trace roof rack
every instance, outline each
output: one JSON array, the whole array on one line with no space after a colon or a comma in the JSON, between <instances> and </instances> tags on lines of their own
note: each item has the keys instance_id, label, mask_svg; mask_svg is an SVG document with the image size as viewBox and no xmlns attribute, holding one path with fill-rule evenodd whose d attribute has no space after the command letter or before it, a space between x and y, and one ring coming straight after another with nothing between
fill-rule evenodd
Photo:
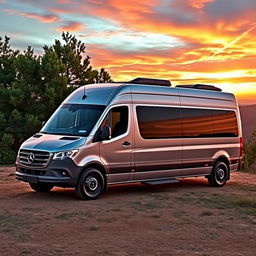
<instances>
[{"instance_id":1,"label":"roof rack","mask_svg":"<svg viewBox=\"0 0 256 256\"><path fill-rule=\"evenodd\" d=\"M218 91L222 91L221 89L212 85L200 84L192 84L190 85L176 85L176 87L186 88L197 89L207 90Z\"/></svg>"},{"instance_id":2,"label":"roof rack","mask_svg":"<svg viewBox=\"0 0 256 256\"><path fill-rule=\"evenodd\" d=\"M138 84L154 85L159 86L166 86L170 87L171 86L171 82L168 80L159 79L143 78L136 78L130 81L129 82L129 83Z\"/></svg>"}]
</instances>

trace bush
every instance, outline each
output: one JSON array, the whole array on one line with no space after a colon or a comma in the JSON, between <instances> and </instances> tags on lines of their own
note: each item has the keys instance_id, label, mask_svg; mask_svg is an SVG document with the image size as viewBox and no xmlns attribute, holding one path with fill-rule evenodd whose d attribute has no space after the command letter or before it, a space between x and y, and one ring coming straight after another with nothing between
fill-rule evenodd
<instances>
[{"instance_id":1,"label":"bush","mask_svg":"<svg viewBox=\"0 0 256 256\"><path fill-rule=\"evenodd\" d=\"M252 172L256 173L256 131L254 131L246 143L245 142L244 149L244 162L243 169L248 172Z\"/></svg>"},{"instance_id":2,"label":"bush","mask_svg":"<svg viewBox=\"0 0 256 256\"><path fill-rule=\"evenodd\" d=\"M10 134L4 134L1 139L0 142L0 165L7 164L13 164L15 160L16 154L16 153L12 148L11 150L11 145L12 145L14 140L12 135Z\"/></svg>"}]
</instances>

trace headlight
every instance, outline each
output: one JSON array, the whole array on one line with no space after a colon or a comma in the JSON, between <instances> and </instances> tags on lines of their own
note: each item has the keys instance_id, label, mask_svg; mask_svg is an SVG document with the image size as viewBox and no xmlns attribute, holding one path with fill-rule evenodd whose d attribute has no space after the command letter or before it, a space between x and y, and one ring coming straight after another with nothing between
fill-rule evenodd
<instances>
[{"instance_id":1,"label":"headlight","mask_svg":"<svg viewBox=\"0 0 256 256\"><path fill-rule=\"evenodd\" d=\"M55 160L62 160L68 158L72 158L77 154L78 150L79 149L75 149L75 150L66 151L58 152L54 153L53 158Z\"/></svg>"}]
</instances>

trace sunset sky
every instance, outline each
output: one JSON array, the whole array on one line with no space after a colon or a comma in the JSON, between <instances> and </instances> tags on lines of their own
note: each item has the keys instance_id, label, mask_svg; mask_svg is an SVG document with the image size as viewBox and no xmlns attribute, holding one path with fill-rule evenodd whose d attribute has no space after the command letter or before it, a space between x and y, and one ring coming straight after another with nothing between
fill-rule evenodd
<instances>
[{"instance_id":1,"label":"sunset sky","mask_svg":"<svg viewBox=\"0 0 256 256\"><path fill-rule=\"evenodd\" d=\"M202 83L213 84L221 88L225 91L232 92L237 95L240 104L256 104L256 0L100 0L46 0L42 1L30 0L0 0L0 37L6 35L11 37L12 48L24 49L30 44L40 54L44 45L52 45L56 38L61 39L61 31L70 31L87 45L87 53L92 59L93 68L105 67L115 81L126 81L136 77L147 77L169 79L173 85L188 83Z\"/></svg>"}]
</instances>

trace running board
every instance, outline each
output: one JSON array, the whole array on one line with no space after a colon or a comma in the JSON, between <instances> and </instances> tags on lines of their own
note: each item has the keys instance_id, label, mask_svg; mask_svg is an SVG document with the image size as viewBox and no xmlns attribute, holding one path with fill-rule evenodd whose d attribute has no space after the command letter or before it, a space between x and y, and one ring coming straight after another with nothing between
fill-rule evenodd
<instances>
[{"instance_id":1,"label":"running board","mask_svg":"<svg viewBox=\"0 0 256 256\"><path fill-rule=\"evenodd\" d=\"M149 185L156 185L167 184L174 183L178 182L178 180L174 178L172 179L163 179L159 180L145 181L141 182L142 184Z\"/></svg>"}]
</instances>

